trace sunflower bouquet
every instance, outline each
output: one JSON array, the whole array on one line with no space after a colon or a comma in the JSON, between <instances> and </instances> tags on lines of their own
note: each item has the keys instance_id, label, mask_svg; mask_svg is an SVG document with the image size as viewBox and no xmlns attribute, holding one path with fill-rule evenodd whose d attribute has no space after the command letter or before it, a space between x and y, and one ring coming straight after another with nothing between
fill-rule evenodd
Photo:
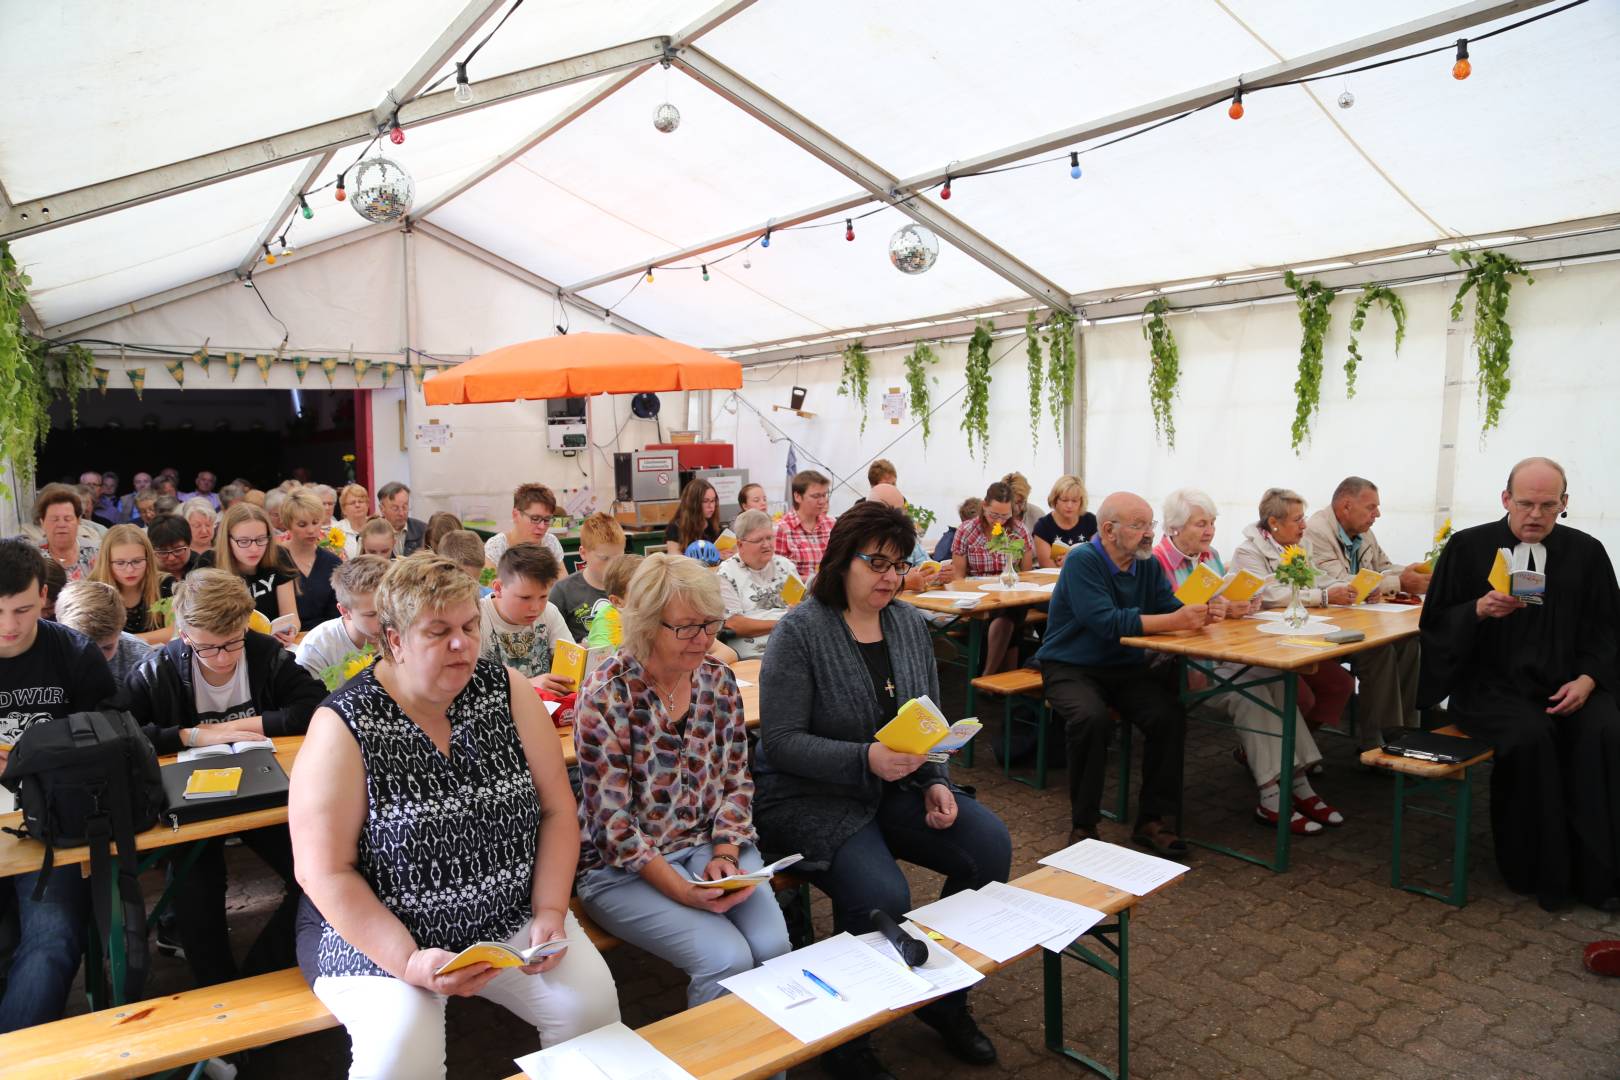
<instances>
[{"instance_id":1,"label":"sunflower bouquet","mask_svg":"<svg viewBox=\"0 0 1620 1080\"><path fill-rule=\"evenodd\" d=\"M378 654L374 645L368 645L358 651L352 651L335 663L323 669L320 673L320 678L328 691L335 691L350 679L367 669L376 659Z\"/></svg>"},{"instance_id":2,"label":"sunflower bouquet","mask_svg":"<svg viewBox=\"0 0 1620 1080\"><path fill-rule=\"evenodd\" d=\"M334 525L321 539L318 546L341 555L346 549L346 536L340 528Z\"/></svg>"},{"instance_id":3,"label":"sunflower bouquet","mask_svg":"<svg viewBox=\"0 0 1620 1080\"><path fill-rule=\"evenodd\" d=\"M986 544L987 550L1006 556L1009 562L1017 563L1022 557L1025 545L1023 539L1013 535L999 523L994 523L990 531L990 536Z\"/></svg>"},{"instance_id":4,"label":"sunflower bouquet","mask_svg":"<svg viewBox=\"0 0 1620 1080\"><path fill-rule=\"evenodd\" d=\"M1453 532L1452 521L1448 518L1433 537L1433 546L1428 553L1420 569L1425 573L1432 573L1436 563Z\"/></svg>"},{"instance_id":5,"label":"sunflower bouquet","mask_svg":"<svg viewBox=\"0 0 1620 1080\"><path fill-rule=\"evenodd\" d=\"M1311 563L1307 551L1298 545L1289 545L1282 553L1280 561L1274 573L1274 580L1297 589L1309 588L1315 584L1317 570Z\"/></svg>"}]
</instances>

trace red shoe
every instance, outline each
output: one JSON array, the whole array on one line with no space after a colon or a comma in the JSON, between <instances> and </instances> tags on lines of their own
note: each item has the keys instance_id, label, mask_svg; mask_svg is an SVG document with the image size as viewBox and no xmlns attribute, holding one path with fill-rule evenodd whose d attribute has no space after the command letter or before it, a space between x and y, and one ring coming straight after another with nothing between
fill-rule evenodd
<instances>
[{"instance_id":1,"label":"red shoe","mask_svg":"<svg viewBox=\"0 0 1620 1080\"><path fill-rule=\"evenodd\" d=\"M1335 827L1342 825L1346 819L1341 813L1318 796L1314 795L1308 799L1302 799L1296 796L1293 800L1293 805L1296 810L1315 822L1325 825Z\"/></svg>"},{"instance_id":2,"label":"red shoe","mask_svg":"<svg viewBox=\"0 0 1620 1080\"><path fill-rule=\"evenodd\" d=\"M1290 821L1290 832L1297 836L1309 836L1319 834L1324 830L1320 823L1308 819L1299 812L1293 812ZM1254 812L1256 820L1264 826L1274 829L1278 821L1278 813L1267 809L1263 806L1257 805Z\"/></svg>"},{"instance_id":3,"label":"red shoe","mask_svg":"<svg viewBox=\"0 0 1620 1080\"><path fill-rule=\"evenodd\" d=\"M1608 976L1620 976L1620 940L1602 940L1589 943L1583 951L1583 961L1586 968L1596 974Z\"/></svg>"}]
</instances>

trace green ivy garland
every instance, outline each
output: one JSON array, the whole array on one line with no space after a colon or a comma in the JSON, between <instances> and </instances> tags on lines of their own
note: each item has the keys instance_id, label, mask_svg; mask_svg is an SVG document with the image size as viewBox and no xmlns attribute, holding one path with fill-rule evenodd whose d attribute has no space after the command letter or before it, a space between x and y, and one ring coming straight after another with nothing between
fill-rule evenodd
<instances>
[{"instance_id":1,"label":"green ivy garland","mask_svg":"<svg viewBox=\"0 0 1620 1080\"><path fill-rule=\"evenodd\" d=\"M1344 365L1348 398L1355 397L1357 367L1362 358L1358 346L1358 336L1362 330L1369 310L1374 303L1379 303L1391 314L1395 323L1395 350L1398 354L1404 339L1406 323L1406 310L1400 297L1386 286L1374 285L1365 289L1355 305L1350 325L1349 354Z\"/></svg>"},{"instance_id":2,"label":"green ivy garland","mask_svg":"<svg viewBox=\"0 0 1620 1080\"><path fill-rule=\"evenodd\" d=\"M1150 301L1144 309L1145 321L1141 332L1150 345L1150 398L1157 436L1163 438L1169 448L1175 449L1175 428L1172 406L1179 382L1179 351L1169 324L1164 317L1172 310L1167 298L1161 296Z\"/></svg>"},{"instance_id":3,"label":"green ivy garland","mask_svg":"<svg viewBox=\"0 0 1620 1080\"><path fill-rule=\"evenodd\" d=\"M965 371L966 380L963 418L960 426L967 434L967 448L971 457L976 440L981 460L986 459L988 451L989 397L992 335L990 325L979 321L968 343Z\"/></svg>"},{"instance_id":4,"label":"green ivy garland","mask_svg":"<svg viewBox=\"0 0 1620 1080\"><path fill-rule=\"evenodd\" d=\"M1074 338L1074 317L1066 312L1054 310L1048 321L1047 343L1049 360L1046 376L1049 409L1057 437L1061 440L1069 410L1073 402L1077 356Z\"/></svg>"},{"instance_id":5,"label":"green ivy garland","mask_svg":"<svg viewBox=\"0 0 1620 1080\"><path fill-rule=\"evenodd\" d=\"M918 342L906 357L904 362L908 391L908 404L912 414L917 417L921 425L923 443L925 448L931 433L931 411L929 377L927 371L928 366L937 362L938 358L926 342Z\"/></svg>"},{"instance_id":6,"label":"green ivy garland","mask_svg":"<svg viewBox=\"0 0 1620 1080\"><path fill-rule=\"evenodd\" d=\"M1450 255L1454 263L1467 269L1451 306L1451 320L1459 320L1463 312L1465 295L1472 289L1476 294L1473 334L1479 382L1476 395L1485 408L1481 435L1497 426L1511 383L1509 375L1512 332L1506 318L1512 284L1510 276L1523 276L1527 285L1534 283L1534 279L1517 260L1499 252L1487 250L1476 252L1457 250Z\"/></svg>"},{"instance_id":7,"label":"green ivy garland","mask_svg":"<svg viewBox=\"0 0 1620 1080\"><path fill-rule=\"evenodd\" d=\"M870 374L870 360L862 342L855 342L846 347L842 354L843 363L838 391L839 395L848 395L855 398L860 412L860 430L863 435L867 419L867 405Z\"/></svg>"},{"instance_id":8,"label":"green ivy garland","mask_svg":"<svg viewBox=\"0 0 1620 1080\"><path fill-rule=\"evenodd\" d=\"M1319 409L1325 333L1331 320L1329 306L1337 293L1315 279L1303 283L1291 270L1284 274L1285 283L1296 295L1303 334L1295 386L1296 412L1291 429L1291 446L1297 454L1309 435L1311 419Z\"/></svg>"},{"instance_id":9,"label":"green ivy garland","mask_svg":"<svg viewBox=\"0 0 1620 1080\"><path fill-rule=\"evenodd\" d=\"M27 334L21 317L27 303L30 280L19 268L7 244L0 241L0 468L8 461L14 468L16 476L25 481L33 475L37 448L47 437L50 426L48 410L50 399L39 342ZM9 499L16 498L9 486L0 482L0 494Z\"/></svg>"},{"instance_id":10,"label":"green ivy garland","mask_svg":"<svg viewBox=\"0 0 1620 1080\"><path fill-rule=\"evenodd\" d=\"M46 353L48 369L55 376L59 391L67 400L70 412L70 425L76 429L79 398L93 383L94 355L85 345L72 344Z\"/></svg>"},{"instance_id":11,"label":"green ivy garland","mask_svg":"<svg viewBox=\"0 0 1620 1080\"><path fill-rule=\"evenodd\" d=\"M1042 383L1044 372L1044 360L1042 343L1035 312L1029 311L1026 321L1026 346L1030 425L1032 447L1038 447L1038 433L1042 410Z\"/></svg>"},{"instance_id":12,"label":"green ivy garland","mask_svg":"<svg viewBox=\"0 0 1620 1080\"><path fill-rule=\"evenodd\" d=\"M904 511L913 524L919 536L924 536L936 520L936 514L929 509L907 502L904 506Z\"/></svg>"}]
</instances>

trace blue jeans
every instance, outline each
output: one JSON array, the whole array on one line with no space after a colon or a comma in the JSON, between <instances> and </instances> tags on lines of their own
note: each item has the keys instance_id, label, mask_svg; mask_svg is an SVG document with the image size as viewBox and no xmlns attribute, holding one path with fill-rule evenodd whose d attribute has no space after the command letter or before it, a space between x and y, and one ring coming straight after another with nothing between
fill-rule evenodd
<instances>
[{"instance_id":1,"label":"blue jeans","mask_svg":"<svg viewBox=\"0 0 1620 1080\"><path fill-rule=\"evenodd\" d=\"M1010 871L1011 845L1007 827L994 813L958 790L956 823L941 831L927 826L923 792L888 783L875 817L840 846L827 870L806 876L832 899L835 929L858 934L873 930L870 912L879 908L898 921L912 908L909 886L896 860L902 859L945 875L941 897L1006 879ZM965 1000L966 990L944 996L936 1005L946 1008Z\"/></svg>"},{"instance_id":2,"label":"blue jeans","mask_svg":"<svg viewBox=\"0 0 1620 1080\"><path fill-rule=\"evenodd\" d=\"M0 1034L60 1019L65 1011L67 999L84 950L86 926L90 912L88 886L77 865L60 866L51 871L43 900L36 902L33 896L41 871L12 878L18 910L20 937L0 1004Z\"/></svg>"},{"instance_id":3,"label":"blue jeans","mask_svg":"<svg viewBox=\"0 0 1620 1080\"><path fill-rule=\"evenodd\" d=\"M668 898L636 874L607 866L588 871L578 883L577 892L587 914L607 932L681 968L689 975L688 1008L723 996L722 980L756 967L759 963L791 951L785 920L770 885L758 886L749 898L722 915L689 907ZM706 844L664 857L674 869L689 878L698 878L711 858L711 846ZM757 870L764 864L754 845L742 845L738 862L743 871Z\"/></svg>"}]
</instances>

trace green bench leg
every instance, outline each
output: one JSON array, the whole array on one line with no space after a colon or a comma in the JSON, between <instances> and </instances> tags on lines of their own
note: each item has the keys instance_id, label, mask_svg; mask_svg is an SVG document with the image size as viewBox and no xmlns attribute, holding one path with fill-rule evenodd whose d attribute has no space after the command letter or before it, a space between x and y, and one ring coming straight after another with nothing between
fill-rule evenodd
<instances>
[{"instance_id":1,"label":"green bench leg","mask_svg":"<svg viewBox=\"0 0 1620 1080\"><path fill-rule=\"evenodd\" d=\"M1027 784L1038 790L1045 788L1047 777L1047 760L1049 707L1043 698L1038 699L1022 695L1005 695L1003 699L1002 756L1004 776L1015 781ZM1012 735L1017 724L1036 723L1036 760L1034 778L1013 775L1011 764L1012 750ZM1027 704L1035 702L1035 721L1019 716L1017 707L1020 702Z\"/></svg>"},{"instance_id":2,"label":"green bench leg","mask_svg":"<svg viewBox=\"0 0 1620 1080\"><path fill-rule=\"evenodd\" d=\"M1391 887L1436 899L1460 908L1467 904L1472 788L1468 769L1460 777L1414 780L1409 787L1405 773L1396 773L1391 865ZM1403 880L1402 864L1406 803L1410 796L1431 790L1451 808L1450 812L1413 806L1412 811L1450 819L1453 823L1452 881L1450 891L1445 893L1419 885L1406 884Z\"/></svg>"},{"instance_id":3,"label":"green bench leg","mask_svg":"<svg viewBox=\"0 0 1620 1080\"><path fill-rule=\"evenodd\" d=\"M1129 1075L1129 912L1128 908L1119 912L1116 922L1098 925L1089 931L1116 958L1113 962L1076 942L1059 954L1043 950L1044 1018L1044 1039L1048 1049L1110 1080L1123 1080ZM1113 978L1117 988L1117 1071L1065 1044L1062 1029L1063 1014L1062 961L1065 956L1077 959ZM1109 939L1117 936L1117 943Z\"/></svg>"},{"instance_id":4,"label":"green bench leg","mask_svg":"<svg viewBox=\"0 0 1620 1080\"><path fill-rule=\"evenodd\" d=\"M1124 823L1127 817L1128 807L1132 738L1132 724L1122 715L1119 720L1118 755L1118 773L1116 806L1115 810L1101 809L1102 816L1118 823Z\"/></svg>"}]
</instances>

